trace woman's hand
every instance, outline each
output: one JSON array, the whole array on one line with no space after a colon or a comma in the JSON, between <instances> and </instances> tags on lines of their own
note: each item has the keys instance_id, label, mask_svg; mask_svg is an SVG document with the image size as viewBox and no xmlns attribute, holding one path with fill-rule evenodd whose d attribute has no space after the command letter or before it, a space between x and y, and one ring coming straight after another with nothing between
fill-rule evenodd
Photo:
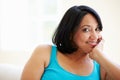
<instances>
[{"instance_id":1,"label":"woman's hand","mask_svg":"<svg viewBox=\"0 0 120 80\"><path fill-rule=\"evenodd\" d=\"M99 40L98 38L98 43L89 54L89 57L93 59L94 60L96 60L102 55L103 51L104 40L101 38Z\"/></svg>"}]
</instances>

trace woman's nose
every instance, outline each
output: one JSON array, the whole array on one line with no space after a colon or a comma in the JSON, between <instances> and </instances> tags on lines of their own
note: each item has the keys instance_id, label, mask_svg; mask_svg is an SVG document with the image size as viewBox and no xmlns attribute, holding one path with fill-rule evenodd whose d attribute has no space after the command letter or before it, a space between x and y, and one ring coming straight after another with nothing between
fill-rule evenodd
<instances>
[{"instance_id":1,"label":"woman's nose","mask_svg":"<svg viewBox=\"0 0 120 80\"><path fill-rule=\"evenodd\" d=\"M95 31L93 31L92 33L91 31L90 39L95 40L97 40L99 38L99 34Z\"/></svg>"}]
</instances>

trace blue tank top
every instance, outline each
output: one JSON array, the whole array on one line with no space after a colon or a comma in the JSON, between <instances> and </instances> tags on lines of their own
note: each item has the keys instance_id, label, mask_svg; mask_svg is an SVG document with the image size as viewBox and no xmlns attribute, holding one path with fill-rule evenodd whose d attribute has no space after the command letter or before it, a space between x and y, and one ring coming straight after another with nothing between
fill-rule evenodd
<instances>
[{"instance_id":1,"label":"blue tank top","mask_svg":"<svg viewBox=\"0 0 120 80\"><path fill-rule=\"evenodd\" d=\"M49 64L45 69L43 74L41 78L41 80L100 80L100 68L99 64L95 61L94 62L94 68L91 74L90 74L86 76L82 76L71 73L65 70L58 64L57 57L56 58L57 54L56 56L57 50L58 49L54 46L52 46L51 55Z\"/></svg>"}]
</instances>

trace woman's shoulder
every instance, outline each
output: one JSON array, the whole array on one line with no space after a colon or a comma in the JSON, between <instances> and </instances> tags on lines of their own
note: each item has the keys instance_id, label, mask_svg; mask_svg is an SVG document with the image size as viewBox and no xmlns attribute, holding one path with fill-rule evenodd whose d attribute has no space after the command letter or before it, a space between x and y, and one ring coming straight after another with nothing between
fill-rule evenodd
<instances>
[{"instance_id":1,"label":"woman's shoulder","mask_svg":"<svg viewBox=\"0 0 120 80\"><path fill-rule=\"evenodd\" d=\"M43 71L44 73L44 69L48 64L50 58L51 46L52 45L40 45L36 47L31 55L31 56L25 65L22 75L22 79L28 80L31 79L29 80L34 80L37 79L35 78L40 79L40 76L41 78Z\"/></svg>"},{"instance_id":2,"label":"woman's shoulder","mask_svg":"<svg viewBox=\"0 0 120 80\"><path fill-rule=\"evenodd\" d=\"M52 45L38 45L33 52L32 56L36 59L34 60L43 61L45 65L46 66L47 66L49 62L50 58L50 56Z\"/></svg>"},{"instance_id":3,"label":"woman's shoulder","mask_svg":"<svg viewBox=\"0 0 120 80\"><path fill-rule=\"evenodd\" d=\"M34 52L37 54L43 54L44 56L45 53L49 53L51 50L52 45L39 45L35 48Z\"/></svg>"}]
</instances>

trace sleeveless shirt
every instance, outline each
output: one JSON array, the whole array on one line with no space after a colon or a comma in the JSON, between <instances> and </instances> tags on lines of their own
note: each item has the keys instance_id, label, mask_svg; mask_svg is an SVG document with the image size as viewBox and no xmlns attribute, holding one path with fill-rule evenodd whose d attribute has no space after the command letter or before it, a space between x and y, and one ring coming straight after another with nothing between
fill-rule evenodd
<instances>
[{"instance_id":1,"label":"sleeveless shirt","mask_svg":"<svg viewBox=\"0 0 120 80\"><path fill-rule=\"evenodd\" d=\"M56 46L52 46L51 54L50 59L49 65L45 68L44 72L41 78L41 80L100 80L100 68L99 64L95 61L93 61L94 65L94 69L93 70L90 74L85 76L81 76L76 74L74 74L62 68L59 64L57 60L57 56L56 53L57 55L57 50Z\"/></svg>"}]
</instances>

